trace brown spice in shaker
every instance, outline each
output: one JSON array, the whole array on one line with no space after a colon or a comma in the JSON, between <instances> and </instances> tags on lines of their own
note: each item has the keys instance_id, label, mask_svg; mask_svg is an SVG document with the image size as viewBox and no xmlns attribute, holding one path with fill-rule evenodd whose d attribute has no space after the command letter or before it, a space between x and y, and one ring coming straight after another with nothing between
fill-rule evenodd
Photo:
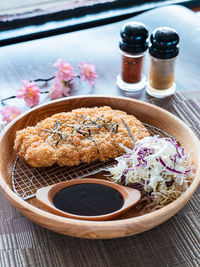
<instances>
[{"instance_id":1,"label":"brown spice in shaker","mask_svg":"<svg viewBox=\"0 0 200 267\"><path fill-rule=\"evenodd\" d=\"M122 56L122 79L124 82L131 83L136 83L140 82L141 78L143 63L143 56L139 57L130 57L123 55Z\"/></svg>"},{"instance_id":2,"label":"brown spice in shaker","mask_svg":"<svg viewBox=\"0 0 200 267\"><path fill-rule=\"evenodd\" d=\"M175 58L173 59L165 59L167 60L162 59L158 59L151 57L150 67L149 78L150 85L155 89L161 90L165 90L169 88L173 85L174 81L174 66Z\"/></svg>"}]
</instances>

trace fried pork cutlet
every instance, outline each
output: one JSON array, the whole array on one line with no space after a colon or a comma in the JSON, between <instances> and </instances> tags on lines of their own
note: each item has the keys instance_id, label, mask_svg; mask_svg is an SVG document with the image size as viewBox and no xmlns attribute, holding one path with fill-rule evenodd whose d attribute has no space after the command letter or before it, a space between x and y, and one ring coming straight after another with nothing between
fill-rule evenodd
<instances>
[{"instance_id":1,"label":"fried pork cutlet","mask_svg":"<svg viewBox=\"0 0 200 267\"><path fill-rule=\"evenodd\" d=\"M28 127L17 132L15 141L14 148L18 153L20 157L34 167L39 167L50 166L56 163L61 166L69 166L78 165L83 162L87 162L88 163L96 160L105 161L109 159L117 157L124 154L124 150L120 144L129 148L133 148L134 143L131 137L133 137L135 141L149 135L149 134L145 127L133 115L128 115L124 112L119 110L114 110L107 106L102 107L86 108L75 109L70 112L65 112L53 115L40 122L34 127Z\"/></svg>"}]
</instances>

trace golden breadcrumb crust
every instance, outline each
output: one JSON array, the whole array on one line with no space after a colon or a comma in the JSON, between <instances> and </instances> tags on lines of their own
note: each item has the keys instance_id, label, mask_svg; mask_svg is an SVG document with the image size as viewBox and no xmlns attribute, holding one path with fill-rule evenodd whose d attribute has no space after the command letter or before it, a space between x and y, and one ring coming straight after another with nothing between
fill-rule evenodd
<instances>
[{"instance_id":1,"label":"golden breadcrumb crust","mask_svg":"<svg viewBox=\"0 0 200 267\"><path fill-rule=\"evenodd\" d=\"M83 162L87 162L88 163L96 160L105 161L111 158L115 158L125 153L124 150L119 144L132 149L134 145L124 124L123 121L127 124L135 140L135 141L149 135L148 132L141 122L131 115L127 115L125 112L118 110L114 110L107 106L103 107L85 108L75 109L70 112L65 112L53 115L40 122L34 127L28 127L17 132L15 141L14 148L18 153L20 157L24 159L33 167L39 167L50 166L56 163L62 166L69 166L78 165Z\"/></svg>"}]
</instances>

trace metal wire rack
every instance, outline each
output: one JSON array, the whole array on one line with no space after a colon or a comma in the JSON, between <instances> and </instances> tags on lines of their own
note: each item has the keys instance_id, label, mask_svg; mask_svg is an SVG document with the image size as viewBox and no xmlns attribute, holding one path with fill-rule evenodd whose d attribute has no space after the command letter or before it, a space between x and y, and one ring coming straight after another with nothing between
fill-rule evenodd
<instances>
[{"instance_id":1,"label":"metal wire rack","mask_svg":"<svg viewBox=\"0 0 200 267\"><path fill-rule=\"evenodd\" d=\"M114 159L104 162L96 161L90 164L86 163L80 164L81 165L71 167L54 165L50 167L35 168L31 166L19 157L17 157L12 172L12 184L13 190L21 199L26 200L35 197L37 190L43 187L51 185L60 182L72 179L82 178L100 172L107 167L114 165L115 161ZM158 135L164 137L168 137L173 138L163 131L153 126L146 124L143 125L147 128L151 135Z\"/></svg>"}]
</instances>

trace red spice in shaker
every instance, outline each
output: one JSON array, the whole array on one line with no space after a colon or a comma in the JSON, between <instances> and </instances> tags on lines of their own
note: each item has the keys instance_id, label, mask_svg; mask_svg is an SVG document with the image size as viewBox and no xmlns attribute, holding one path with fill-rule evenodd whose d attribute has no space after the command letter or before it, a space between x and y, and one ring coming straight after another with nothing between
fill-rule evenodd
<instances>
[{"instance_id":1,"label":"red spice in shaker","mask_svg":"<svg viewBox=\"0 0 200 267\"><path fill-rule=\"evenodd\" d=\"M137 83L141 81L142 72L143 66L143 56L139 57L130 57L126 55L123 54L122 57L122 80L127 83Z\"/></svg>"},{"instance_id":2,"label":"red spice in shaker","mask_svg":"<svg viewBox=\"0 0 200 267\"><path fill-rule=\"evenodd\" d=\"M144 24L137 22L131 22L124 25L120 33L121 37L119 44L120 50L122 56L121 75L118 75L117 80L117 84L122 90L129 91L137 91L142 89L145 87L146 79L143 73L143 66L144 56L148 47L148 43L147 40L148 36L148 32Z\"/></svg>"}]
</instances>

